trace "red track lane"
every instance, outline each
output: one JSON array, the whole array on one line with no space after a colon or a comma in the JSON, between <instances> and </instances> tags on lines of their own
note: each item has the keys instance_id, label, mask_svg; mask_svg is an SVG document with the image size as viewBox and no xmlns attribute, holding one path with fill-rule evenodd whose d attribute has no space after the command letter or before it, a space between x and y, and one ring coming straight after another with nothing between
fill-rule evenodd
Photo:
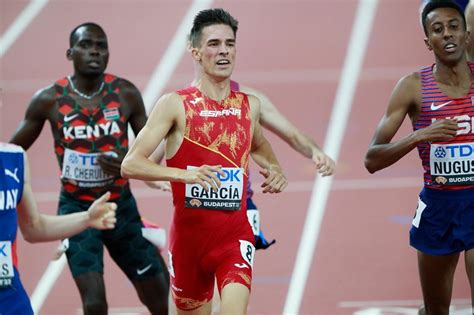
<instances>
[{"instance_id":1,"label":"red track lane","mask_svg":"<svg viewBox=\"0 0 474 315\"><path fill-rule=\"evenodd\" d=\"M264 91L287 117L322 145L325 136L348 43L357 0L290 0L242 1L216 1L214 6L227 8L240 21L237 64L234 77L242 83ZM417 188L408 187L393 189L332 190L328 200L326 213L301 307L301 314L331 315L351 314L359 309L339 306L344 301L419 299L421 295L418 283L415 252L408 246L409 217L413 214L416 203ZM74 26L84 21L95 21L102 25L108 34L111 53L108 71L129 78L143 91L151 74L164 52L191 1L112 1L77 2L51 1L17 41L1 61L1 79L5 84L0 121L0 140L8 140L22 118L28 101L36 90L71 72L71 65L65 58L69 33ZM409 68L413 71L432 62L433 57L425 50L419 25L417 0L381 0L379 6L363 69L343 143L336 181L365 178L384 179L419 176L421 186L421 170L416 154L412 154L392 168L370 177L363 167L363 157L375 127L384 110L394 84ZM268 250L257 252L249 314L278 314L282 312L311 192L311 186L273 196L256 193L255 201L262 211L263 230L268 238L277 238L277 244ZM53 150L50 127L45 125L43 133L30 151L34 191L57 193L59 189L57 177L58 169ZM21 240L19 250L22 278L28 291L32 293L55 248L56 243L31 246ZM42 315L75 314L80 305L79 294L67 270L61 276L43 307ZM132 287L106 254L106 280L110 308L141 307ZM273 135L268 135L291 183L313 182L314 166ZM172 212L171 198L161 194L156 197L137 197L142 214L168 228ZM185 55L164 91L171 91L190 82L193 78L191 59ZM1 32L15 17L27 2L8 1L0 5L2 13ZM464 274L457 276L454 298L465 298L469 296ZM51 201L39 203L45 213L56 213L56 200L53 194ZM256 168L252 166L252 178L256 183L262 181ZM134 182L133 188L145 189L143 184ZM403 130L410 132L407 124Z\"/></svg>"},{"instance_id":2,"label":"red track lane","mask_svg":"<svg viewBox=\"0 0 474 315\"><path fill-rule=\"evenodd\" d=\"M15 19L17 15L22 11L30 1L10 0L0 1L0 34L4 35L4 33Z\"/></svg>"}]
</instances>

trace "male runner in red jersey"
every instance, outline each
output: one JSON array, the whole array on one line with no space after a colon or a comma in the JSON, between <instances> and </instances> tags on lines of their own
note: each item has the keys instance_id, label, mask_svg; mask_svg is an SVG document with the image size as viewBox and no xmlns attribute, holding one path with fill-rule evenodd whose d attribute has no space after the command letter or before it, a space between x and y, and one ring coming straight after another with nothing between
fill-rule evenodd
<instances>
[{"instance_id":1,"label":"male runner in red jersey","mask_svg":"<svg viewBox=\"0 0 474 315\"><path fill-rule=\"evenodd\" d=\"M68 59L73 62L74 74L59 80L52 85L41 90L34 96L26 112L25 118L10 141L28 149L40 134L46 120L50 121L58 162L62 171L61 180L62 185L58 213L65 214L87 210L93 200L107 191L111 191L111 200L117 203L117 227L110 231L87 230L69 239L69 247L66 252L70 269L80 292L85 315L107 315L107 305L103 275L103 250L105 245L113 259L133 284L141 301L145 304L152 314L166 314L168 302L168 275L163 260L153 245L142 236L143 226L128 181L120 176L121 160L128 148L127 128L129 123L136 134L145 125L146 117L143 101L137 88L129 81L104 72L107 66L109 55L107 36L102 28L94 23L85 23L76 27L70 34L70 46L66 54Z\"/></svg>"},{"instance_id":2,"label":"male runner in red jersey","mask_svg":"<svg viewBox=\"0 0 474 315\"><path fill-rule=\"evenodd\" d=\"M260 122L262 126L277 135L291 146L295 150L306 157L312 159L319 173L323 176L331 176L335 171L336 167L335 163L316 143L313 139L300 130L285 117L265 94L247 86L240 85L238 82L231 80L230 85L232 90L241 92L257 97L260 103ZM259 211L252 198L253 192L249 179L247 187L247 199L246 201L248 218L253 230L256 241L256 249L266 249L276 242L274 240L270 242L266 240L261 228ZM164 151L163 146L160 146L149 158L157 163L161 162L164 156ZM193 87L197 85L201 76L201 69L199 63L194 62L195 79L192 83ZM146 182L150 187L166 191L168 187L165 182ZM187 48L189 52L193 49L188 37L188 43Z\"/></svg>"},{"instance_id":3,"label":"male runner in red jersey","mask_svg":"<svg viewBox=\"0 0 474 315\"><path fill-rule=\"evenodd\" d=\"M223 9L202 10L196 17L191 31L192 55L202 66L202 77L197 87L190 87L162 97L122 163L122 174L127 177L149 180L171 180L175 212L170 233L170 245L169 260L173 298L179 313L189 311L193 314L210 314L214 283L215 278L221 295L221 314L246 314L251 284L254 249L254 237L245 212L245 199L249 153L263 169L261 173L266 177L263 187L263 192L276 193L282 191L288 184L268 142L263 136L259 122L259 103L256 98L230 89L230 79L235 59L235 38L238 22ZM167 167L161 166L148 159L163 139L166 139Z\"/></svg>"},{"instance_id":4,"label":"male runner in red jersey","mask_svg":"<svg viewBox=\"0 0 474 315\"><path fill-rule=\"evenodd\" d=\"M403 78L399 81L393 92L386 112L378 126L366 156L365 165L370 173L389 167L417 147L424 170L424 187L420 194L417 208L410 232L410 245L417 249L419 271L424 300L424 308L420 309L419 314L439 315L448 314L453 286L453 277L461 252L464 252L466 268L471 288L472 299L474 300L474 208L474 129L472 125L474 118L474 88L473 81L474 65L466 61L466 49L469 34L466 30L466 23L463 12L456 4L449 0L432 0L426 4L421 15L422 24L426 35L425 42L429 50L434 51L435 63ZM407 115L411 118L414 132L398 141L390 142Z\"/></svg>"}]
</instances>

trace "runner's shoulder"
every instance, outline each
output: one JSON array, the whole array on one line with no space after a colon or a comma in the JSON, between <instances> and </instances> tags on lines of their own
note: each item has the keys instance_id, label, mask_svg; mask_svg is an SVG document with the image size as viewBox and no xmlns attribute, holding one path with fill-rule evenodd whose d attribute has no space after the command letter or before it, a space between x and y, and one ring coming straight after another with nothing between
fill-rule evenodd
<instances>
[{"instance_id":1,"label":"runner's shoulder","mask_svg":"<svg viewBox=\"0 0 474 315\"><path fill-rule=\"evenodd\" d=\"M54 86L53 84L48 86L37 91L33 96L30 105L30 109L36 109L40 110L47 111L53 107L55 105L57 96L55 85Z\"/></svg>"}]
</instances>

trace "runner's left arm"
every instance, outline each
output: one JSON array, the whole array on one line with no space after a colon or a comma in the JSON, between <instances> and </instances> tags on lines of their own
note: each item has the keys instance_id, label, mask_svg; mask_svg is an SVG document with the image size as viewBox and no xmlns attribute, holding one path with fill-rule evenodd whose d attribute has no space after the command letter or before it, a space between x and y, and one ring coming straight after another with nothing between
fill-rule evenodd
<instances>
[{"instance_id":1,"label":"runner's left arm","mask_svg":"<svg viewBox=\"0 0 474 315\"><path fill-rule=\"evenodd\" d=\"M249 96L249 101L251 109L253 134L252 141L251 154L253 159L259 166L263 168L260 172L265 178L265 180L262 186L264 193L278 193L284 190L287 185L287 180L268 140L264 137L261 126L259 122L260 112L260 104L258 99L250 95Z\"/></svg>"},{"instance_id":2,"label":"runner's left arm","mask_svg":"<svg viewBox=\"0 0 474 315\"><path fill-rule=\"evenodd\" d=\"M302 132L283 115L266 95L260 92L245 86L241 86L241 91L247 94L254 95L259 99L261 107L260 114L260 122L263 127L274 133L291 146L296 151L304 156L313 160L319 172L322 176L328 176L333 174L335 170L335 163L316 143L312 138Z\"/></svg>"}]
</instances>

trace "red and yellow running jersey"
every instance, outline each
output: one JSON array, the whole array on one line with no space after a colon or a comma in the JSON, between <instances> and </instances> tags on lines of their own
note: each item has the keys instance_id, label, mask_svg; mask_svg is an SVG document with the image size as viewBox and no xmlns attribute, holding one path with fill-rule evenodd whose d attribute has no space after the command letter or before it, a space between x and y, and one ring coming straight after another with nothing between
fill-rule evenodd
<instances>
[{"instance_id":1,"label":"red and yellow running jersey","mask_svg":"<svg viewBox=\"0 0 474 315\"><path fill-rule=\"evenodd\" d=\"M57 126L58 134L55 138L55 150L61 171L62 191L68 193L81 200L92 201L107 191L111 192L111 199L117 199L122 195L129 192L129 185L128 180L110 175L104 172L97 162L97 156L103 154L116 155L117 151L126 152L128 148L127 121L121 110L119 78L109 74L104 74L104 86L101 93L101 99L98 107L91 109L83 107L71 95L70 83L68 78L64 78L55 82L56 97L58 109Z\"/></svg>"},{"instance_id":2,"label":"red and yellow running jersey","mask_svg":"<svg viewBox=\"0 0 474 315\"><path fill-rule=\"evenodd\" d=\"M250 109L247 95L233 90L227 98L219 102L213 100L202 94L200 90L195 87L190 87L176 92L182 97L185 111L186 126L183 141L175 155L166 161L168 166L184 169L190 169L204 165L221 165L226 176L219 175L222 185L220 189L216 192L204 190L200 185L194 185L172 182L173 200L176 211L174 215L179 216L183 212L190 212L190 207L196 213L202 210L209 215L209 210L224 210L222 211L212 211L217 216L221 215L226 216L236 210L245 209L245 199L249 156L251 145L251 122ZM237 211L242 212L242 216L246 219L245 211Z\"/></svg>"},{"instance_id":3,"label":"red and yellow running jersey","mask_svg":"<svg viewBox=\"0 0 474 315\"><path fill-rule=\"evenodd\" d=\"M448 118L458 120L458 129L457 134L450 142L429 142L419 143L417 146L424 170L424 184L428 187L441 190L456 190L474 187L474 88L472 85L467 95L459 98L451 98L445 95L439 88L433 74L433 69L434 65L423 68L420 72L421 78L422 98L421 111L419 117L412 127L415 131L427 127L437 120ZM474 67L474 63L469 63L472 72Z\"/></svg>"}]
</instances>

